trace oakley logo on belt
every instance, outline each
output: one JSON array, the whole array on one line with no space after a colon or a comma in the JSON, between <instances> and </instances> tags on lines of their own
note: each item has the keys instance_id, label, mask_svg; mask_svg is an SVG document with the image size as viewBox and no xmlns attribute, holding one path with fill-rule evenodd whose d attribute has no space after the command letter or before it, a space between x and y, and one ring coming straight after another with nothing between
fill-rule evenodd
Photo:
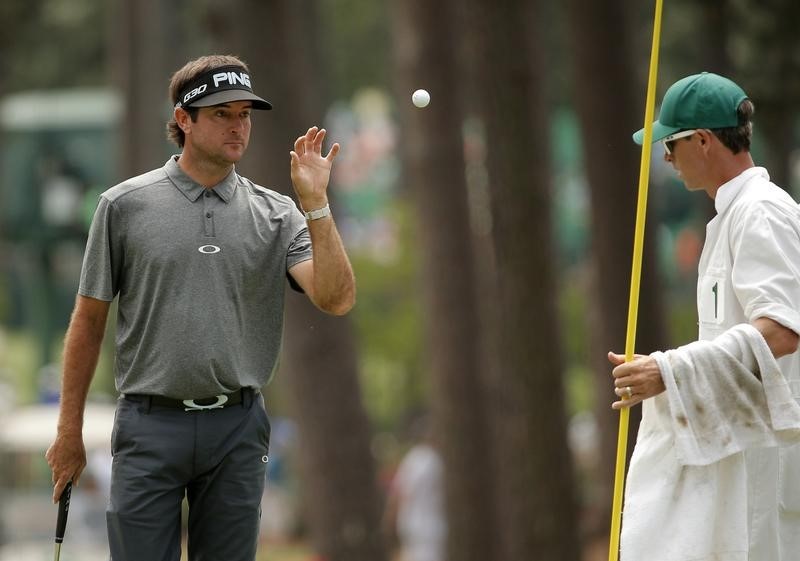
<instances>
[{"instance_id":1,"label":"oakley logo on belt","mask_svg":"<svg viewBox=\"0 0 800 561\"><path fill-rule=\"evenodd\" d=\"M204 254L213 254L217 253L221 251L221 248L217 246L208 244L210 245L205 245L198 248L198 251Z\"/></svg>"},{"instance_id":2,"label":"oakley logo on belt","mask_svg":"<svg viewBox=\"0 0 800 561\"><path fill-rule=\"evenodd\" d=\"M198 404L193 400L183 400L183 404L186 406L184 411L192 411L214 409L219 408L223 408L224 404L228 401L228 397L225 395L215 395L216 402L209 404Z\"/></svg>"}]
</instances>

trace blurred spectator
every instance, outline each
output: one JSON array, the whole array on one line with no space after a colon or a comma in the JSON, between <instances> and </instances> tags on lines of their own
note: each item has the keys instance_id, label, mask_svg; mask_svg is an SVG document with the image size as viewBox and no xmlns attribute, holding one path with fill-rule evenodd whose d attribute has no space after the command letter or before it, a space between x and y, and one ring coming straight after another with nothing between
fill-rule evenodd
<instances>
[{"instance_id":1,"label":"blurred spectator","mask_svg":"<svg viewBox=\"0 0 800 561\"><path fill-rule=\"evenodd\" d=\"M410 449L400 463L390 488L387 504L385 519L386 528L398 545L398 561L443 561L445 557L446 523L444 509L443 479L444 475L443 462L427 430L426 436Z\"/></svg>"}]
</instances>

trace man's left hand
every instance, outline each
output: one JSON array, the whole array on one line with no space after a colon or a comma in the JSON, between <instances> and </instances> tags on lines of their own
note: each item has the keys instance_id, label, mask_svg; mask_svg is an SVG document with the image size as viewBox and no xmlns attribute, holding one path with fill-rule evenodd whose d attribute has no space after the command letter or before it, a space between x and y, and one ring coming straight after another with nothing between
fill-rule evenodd
<instances>
[{"instance_id":1,"label":"man's left hand","mask_svg":"<svg viewBox=\"0 0 800 561\"><path fill-rule=\"evenodd\" d=\"M615 367L612 372L614 379L615 393L622 399L611 404L613 409L619 409L635 405L648 398L653 397L666 390L658 364L652 357L645 355L635 355L632 361L625 362L625 355L608 352L608 359Z\"/></svg>"}]
</instances>

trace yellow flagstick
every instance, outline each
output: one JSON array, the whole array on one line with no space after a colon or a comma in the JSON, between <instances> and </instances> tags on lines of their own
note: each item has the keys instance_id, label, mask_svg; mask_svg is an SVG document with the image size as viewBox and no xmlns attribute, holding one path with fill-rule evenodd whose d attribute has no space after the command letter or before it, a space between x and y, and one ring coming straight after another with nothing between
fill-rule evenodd
<instances>
[{"instance_id":1,"label":"yellow flagstick","mask_svg":"<svg viewBox=\"0 0 800 561\"><path fill-rule=\"evenodd\" d=\"M632 360L634 356L635 341L642 262L643 247L652 142L652 124L654 119L655 93L663 0L656 0L651 53L644 122L644 134L640 170L631 280L625 351L626 362ZM609 561L618 561L619 544L629 421L629 408L622 408L620 413L610 537L609 550Z\"/></svg>"}]
</instances>

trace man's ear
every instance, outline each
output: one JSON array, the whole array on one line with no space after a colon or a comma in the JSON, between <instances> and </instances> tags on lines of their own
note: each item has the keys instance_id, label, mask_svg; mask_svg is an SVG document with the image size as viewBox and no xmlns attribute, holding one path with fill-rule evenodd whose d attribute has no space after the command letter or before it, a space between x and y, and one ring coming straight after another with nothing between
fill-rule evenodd
<instances>
[{"instance_id":1,"label":"man's ear","mask_svg":"<svg viewBox=\"0 0 800 561\"><path fill-rule=\"evenodd\" d=\"M192 121L189 113L182 108L175 108L174 113L174 117L177 124L180 129L186 134L190 132L191 130Z\"/></svg>"},{"instance_id":2,"label":"man's ear","mask_svg":"<svg viewBox=\"0 0 800 561\"><path fill-rule=\"evenodd\" d=\"M697 131L700 134L698 134L700 141L700 145L703 146L707 144L710 139L710 136L714 134L710 130L706 129L701 129Z\"/></svg>"}]
</instances>

